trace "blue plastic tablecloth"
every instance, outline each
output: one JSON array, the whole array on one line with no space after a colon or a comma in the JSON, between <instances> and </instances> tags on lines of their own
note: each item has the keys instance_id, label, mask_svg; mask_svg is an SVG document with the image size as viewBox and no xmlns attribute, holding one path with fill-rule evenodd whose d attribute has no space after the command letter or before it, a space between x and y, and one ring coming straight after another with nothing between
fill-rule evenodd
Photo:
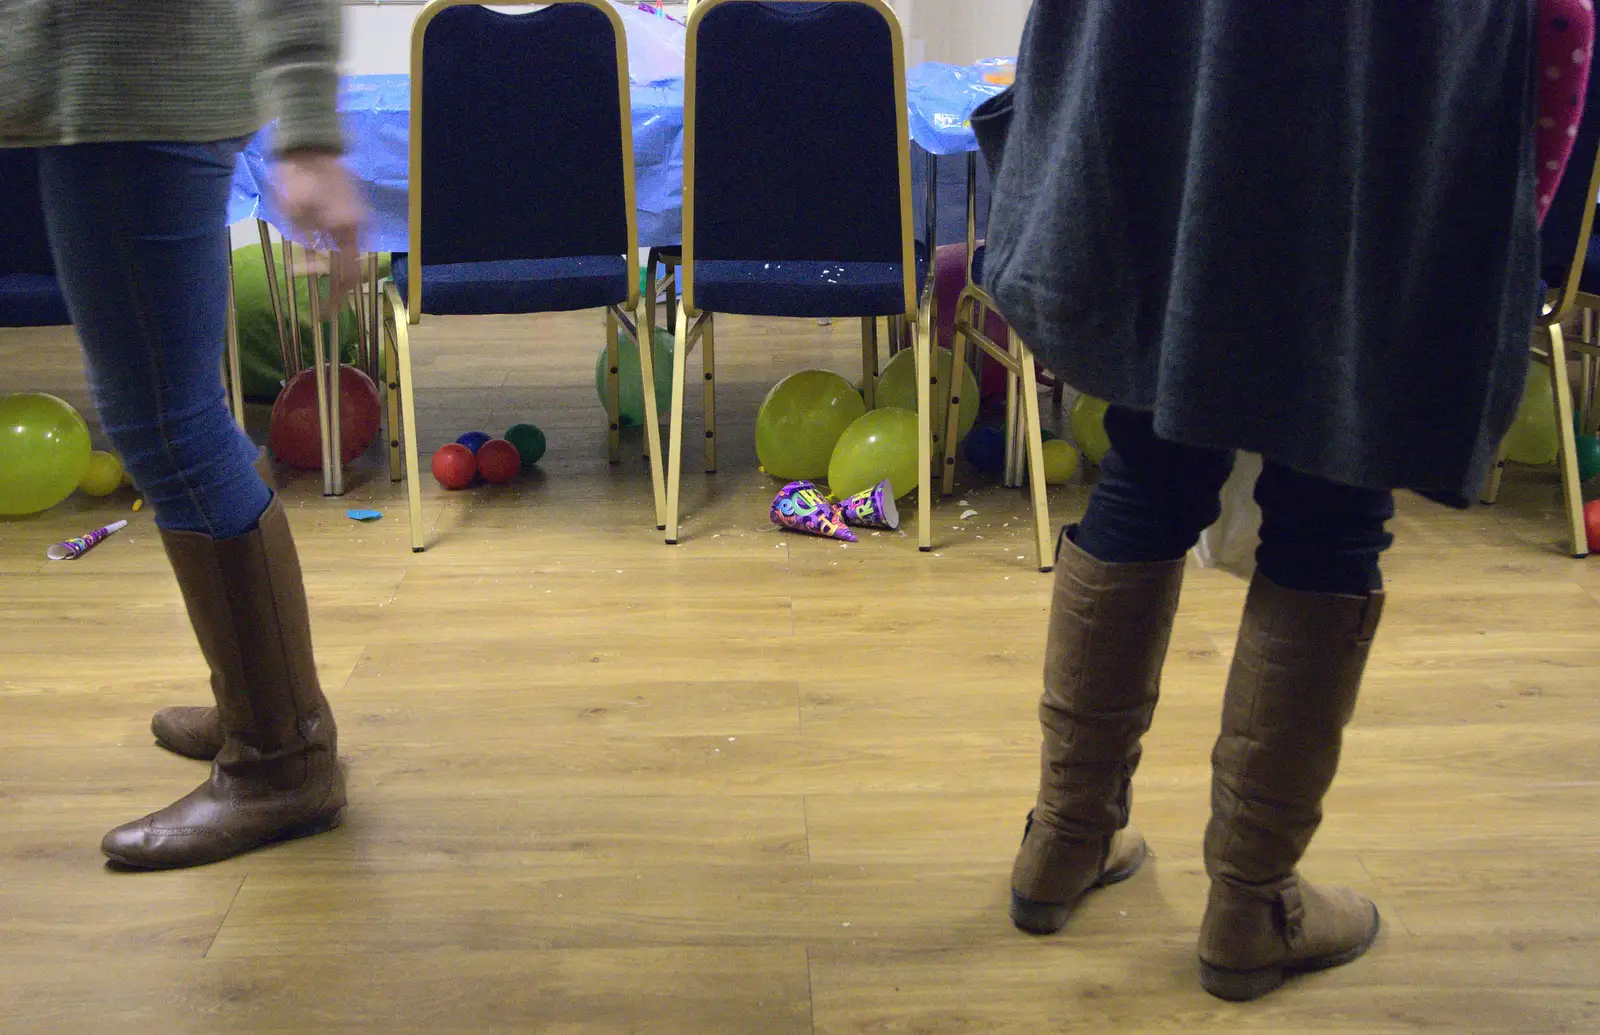
<instances>
[{"instance_id":1,"label":"blue plastic tablecloth","mask_svg":"<svg viewBox=\"0 0 1600 1035\"><path fill-rule=\"evenodd\" d=\"M408 75L361 75L348 77L341 84L340 108L345 126L348 165L365 192L371 217L362 246L367 251L404 251L407 247L407 184L410 92ZM669 80L631 86L640 246L678 246L682 238L683 81ZM971 67L926 63L913 68L908 77L909 125L914 142L936 155L962 154L978 148L969 123L973 109L1004 88L985 78L1012 63L998 58ZM229 223L258 216L281 230L286 225L265 186L271 129L268 125L249 142L236 168L229 208Z\"/></svg>"},{"instance_id":2,"label":"blue plastic tablecloth","mask_svg":"<svg viewBox=\"0 0 1600 1035\"><path fill-rule=\"evenodd\" d=\"M1013 58L987 59L969 67L927 62L912 68L907 77L910 136L916 144L935 155L951 155L977 151L978 147L970 122L973 111L986 100L1004 91L1005 85L989 79L1008 79L1015 63Z\"/></svg>"}]
</instances>

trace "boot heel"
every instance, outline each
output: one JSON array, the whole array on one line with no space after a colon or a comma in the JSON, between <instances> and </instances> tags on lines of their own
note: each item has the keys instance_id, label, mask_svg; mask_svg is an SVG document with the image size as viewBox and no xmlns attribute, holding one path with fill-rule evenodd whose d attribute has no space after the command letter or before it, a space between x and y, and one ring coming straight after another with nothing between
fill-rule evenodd
<instances>
[{"instance_id":1,"label":"boot heel","mask_svg":"<svg viewBox=\"0 0 1600 1035\"><path fill-rule=\"evenodd\" d=\"M1280 987L1285 981L1285 969L1281 967L1269 967L1255 970L1239 971L1213 966L1201 960L1200 965L1200 982L1205 991L1225 1001L1242 1002L1257 999Z\"/></svg>"},{"instance_id":2,"label":"boot heel","mask_svg":"<svg viewBox=\"0 0 1600 1035\"><path fill-rule=\"evenodd\" d=\"M1011 898L1010 916L1017 928L1027 933L1038 935L1054 934L1064 927L1070 915L1072 904L1056 904L1037 902L1022 897L1013 892Z\"/></svg>"}]
</instances>

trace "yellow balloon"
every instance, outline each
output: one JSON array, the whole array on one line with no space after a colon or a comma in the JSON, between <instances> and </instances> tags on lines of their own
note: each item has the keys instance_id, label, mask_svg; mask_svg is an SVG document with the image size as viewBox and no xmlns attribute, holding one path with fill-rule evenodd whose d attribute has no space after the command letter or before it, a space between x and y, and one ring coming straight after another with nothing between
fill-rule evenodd
<instances>
[{"instance_id":1,"label":"yellow balloon","mask_svg":"<svg viewBox=\"0 0 1600 1035\"><path fill-rule=\"evenodd\" d=\"M79 485L79 489L87 495L94 497L105 497L116 491L123 483L125 471L120 460L114 453L96 450L91 453L87 469Z\"/></svg>"},{"instance_id":2,"label":"yellow balloon","mask_svg":"<svg viewBox=\"0 0 1600 1035\"><path fill-rule=\"evenodd\" d=\"M1552 383L1547 369L1534 362L1530 367L1522 398L1512 425L1505 437L1506 456L1510 460L1521 464L1544 465L1555 463L1559 448Z\"/></svg>"},{"instance_id":3,"label":"yellow balloon","mask_svg":"<svg viewBox=\"0 0 1600 1035\"><path fill-rule=\"evenodd\" d=\"M772 388L760 406L756 420L756 445L759 462L766 473L783 480L818 480L826 476L835 447L846 430L867 411L861 397L845 377L827 370L807 370L788 376Z\"/></svg>"},{"instance_id":4,"label":"yellow balloon","mask_svg":"<svg viewBox=\"0 0 1600 1035\"><path fill-rule=\"evenodd\" d=\"M1078 451L1069 443L1060 439L1043 442L1043 451L1044 481L1049 485L1058 485L1065 484L1072 480L1079 470L1080 461Z\"/></svg>"},{"instance_id":5,"label":"yellow balloon","mask_svg":"<svg viewBox=\"0 0 1600 1035\"><path fill-rule=\"evenodd\" d=\"M80 415L66 401L44 393L20 393L0 399L0 515L26 515L49 509L68 497L77 488L88 465L91 450L88 428Z\"/></svg>"},{"instance_id":6,"label":"yellow balloon","mask_svg":"<svg viewBox=\"0 0 1600 1035\"><path fill-rule=\"evenodd\" d=\"M875 393L876 408L903 408L915 413L917 402L914 353L906 348L893 356L880 374ZM944 348L933 349L935 366L939 380L939 390L932 399L931 430L935 441L943 436L949 407L944 401L945 388L949 385L953 360L951 350ZM979 413L981 395L976 378L968 365L963 363L957 438L958 445L974 427Z\"/></svg>"},{"instance_id":7,"label":"yellow balloon","mask_svg":"<svg viewBox=\"0 0 1600 1035\"><path fill-rule=\"evenodd\" d=\"M1070 417L1070 423L1076 445L1089 462L1100 465L1111 444L1104 428L1104 419L1108 406L1107 402L1085 395L1079 395L1074 402Z\"/></svg>"},{"instance_id":8,"label":"yellow balloon","mask_svg":"<svg viewBox=\"0 0 1600 1035\"><path fill-rule=\"evenodd\" d=\"M914 412L899 408L884 408L868 412L850 425L839 439L828 467L828 483L831 494L841 500L870 488L887 479L896 498L902 498L918 487L917 417Z\"/></svg>"}]
</instances>

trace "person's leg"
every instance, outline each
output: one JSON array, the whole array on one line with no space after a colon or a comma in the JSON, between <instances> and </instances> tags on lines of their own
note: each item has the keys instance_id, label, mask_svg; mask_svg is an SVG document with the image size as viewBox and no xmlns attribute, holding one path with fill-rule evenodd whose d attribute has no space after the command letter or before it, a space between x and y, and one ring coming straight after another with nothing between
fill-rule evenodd
<instances>
[{"instance_id":1,"label":"person's leg","mask_svg":"<svg viewBox=\"0 0 1600 1035\"><path fill-rule=\"evenodd\" d=\"M1013 871L1011 915L1018 927L1037 934L1057 931L1086 890L1131 876L1144 857L1144 842L1128 826L1130 780L1141 756L1139 742L1150 723L1188 551L1219 514L1219 492L1232 467L1232 454L1183 447L1154 436L1149 415L1113 407L1105 417L1111 445L1086 514L1078 527L1064 529L1059 544L1040 712L1043 740L1040 788Z\"/></svg>"},{"instance_id":2,"label":"person's leg","mask_svg":"<svg viewBox=\"0 0 1600 1035\"><path fill-rule=\"evenodd\" d=\"M129 143L48 148L41 153L40 180L47 224L63 290L83 344L100 418L139 486L155 506L157 524L211 672L222 742L209 781L176 804L109 833L101 847L116 862L153 868L193 865L225 858L275 839L314 831L335 823L345 800L332 717L317 681L298 560L283 511L254 469L256 451L235 425L223 399L221 361L226 300L224 211L237 144Z\"/></svg>"},{"instance_id":3,"label":"person's leg","mask_svg":"<svg viewBox=\"0 0 1600 1035\"><path fill-rule=\"evenodd\" d=\"M257 450L237 426L227 406L221 374L226 320L226 197L238 147L228 141L208 144L107 144L51 148L41 151L41 188L60 280L83 347L89 380L102 425L154 512L159 527L229 539L252 528L272 496L254 468Z\"/></svg>"},{"instance_id":4,"label":"person's leg","mask_svg":"<svg viewBox=\"0 0 1600 1035\"><path fill-rule=\"evenodd\" d=\"M1267 463L1256 489L1263 516L1257 571L1249 593L1225 697L1221 734L1213 754L1212 817L1205 836L1205 858L1212 884L1199 944L1202 985L1218 997L1235 1000L1257 998L1281 984L1287 974L1339 965L1362 955L1378 934L1376 907L1349 890L1320 888L1302 881L1294 870L1321 820L1321 802L1337 770L1343 729L1351 716L1384 601L1378 556L1392 541L1384 526L1394 513L1391 492L1344 487Z\"/></svg>"}]
</instances>

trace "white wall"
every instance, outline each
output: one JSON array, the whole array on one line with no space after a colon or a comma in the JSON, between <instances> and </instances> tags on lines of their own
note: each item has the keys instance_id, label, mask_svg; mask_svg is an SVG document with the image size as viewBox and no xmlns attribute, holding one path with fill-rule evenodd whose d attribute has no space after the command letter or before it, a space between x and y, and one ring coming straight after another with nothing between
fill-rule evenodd
<instances>
[{"instance_id":1,"label":"white wall","mask_svg":"<svg viewBox=\"0 0 1600 1035\"><path fill-rule=\"evenodd\" d=\"M987 57L1015 56L1032 0L916 0L913 16L914 33L922 38L926 59L963 64Z\"/></svg>"},{"instance_id":2,"label":"white wall","mask_svg":"<svg viewBox=\"0 0 1600 1035\"><path fill-rule=\"evenodd\" d=\"M343 71L348 74L405 73L409 71L410 32L422 5L415 2L389 2L385 3L346 3L343 17L344 39ZM926 43L923 22L928 16L946 17L940 9L987 6L992 1L1004 6L1017 0L903 0L889 0L903 24L909 63L915 64L927 57L934 58L932 48ZM1015 39L983 57L1015 52Z\"/></svg>"}]
</instances>

